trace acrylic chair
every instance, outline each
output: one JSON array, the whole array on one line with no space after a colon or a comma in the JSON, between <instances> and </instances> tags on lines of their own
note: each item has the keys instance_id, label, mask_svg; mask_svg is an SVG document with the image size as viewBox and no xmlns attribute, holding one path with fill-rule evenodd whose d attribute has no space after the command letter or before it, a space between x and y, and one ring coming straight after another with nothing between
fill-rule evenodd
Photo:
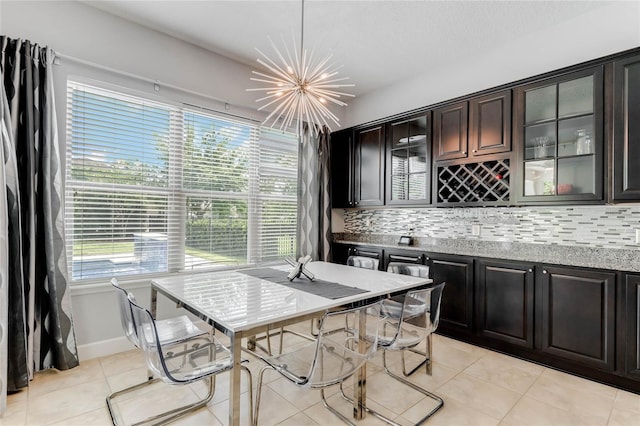
<instances>
[{"instance_id":1,"label":"acrylic chair","mask_svg":"<svg viewBox=\"0 0 640 426\"><path fill-rule=\"evenodd\" d=\"M429 278L429 266L417 263L405 262L390 262L387 267L387 272L395 273L399 274L425 278ZM428 375L432 375L432 363L430 362L432 353L432 336L430 333L426 340L426 351L422 352L416 348L412 348L411 352L418 354L424 357L425 359L407 373L404 352L402 354L402 359L403 373L407 378L423 365L426 365L426 371ZM402 308L405 295L400 295L384 301L384 309L387 315L394 315L398 318Z\"/></svg>"},{"instance_id":2,"label":"acrylic chair","mask_svg":"<svg viewBox=\"0 0 640 426\"><path fill-rule=\"evenodd\" d=\"M344 416L328 404L325 396L324 389L329 386L340 384L357 372L360 367L375 354L377 343L378 326L381 321L381 301L366 306L345 310L325 313L320 320L320 325L317 339L313 342L281 355L260 358L268 364L260 370L258 381L254 415L254 425L258 424L261 392L264 374L269 369L275 370L292 383L302 388L319 389L323 405L347 424L353 424ZM353 319L354 327L344 328L337 330L325 330L332 319L342 315L348 315Z\"/></svg>"},{"instance_id":3,"label":"acrylic chair","mask_svg":"<svg viewBox=\"0 0 640 426\"><path fill-rule=\"evenodd\" d=\"M186 353L180 353L183 349L181 343L163 343L155 320L148 310L138 305L130 293L129 302L140 346L144 353L148 368L163 382L172 385L187 385L202 380L208 381L208 394L198 401L176 409L164 412L144 421L144 423L158 419L163 419L155 424L164 424L179 418L206 405L213 397L215 390L215 375L229 371L233 368L232 353L215 338L212 333L207 335L207 339L204 344L190 346ZM251 374L248 368L241 366L242 370L247 373L248 381L250 422L253 422L252 391L252 383ZM182 362L174 354L187 355L188 362ZM199 337L193 340L201 341Z\"/></svg>"},{"instance_id":4,"label":"acrylic chair","mask_svg":"<svg viewBox=\"0 0 640 426\"><path fill-rule=\"evenodd\" d=\"M170 345L182 344L183 346L177 354L184 354L188 353L188 347L185 342L196 342L195 344L200 345L209 341L208 333L197 327L185 314L178 317L157 321L157 327L160 341L165 345ZM120 286L116 278L111 278L111 284L115 290L120 316L123 331L128 340L135 346L140 348L138 337L132 314L127 291ZM106 399L107 405L113 424L117 424L114 408L114 400L120 396L137 390L160 380L156 378L149 372L148 380L121 390L109 394ZM185 355L182 355L182 362L187 362Z\"/></svg>"},{"instance_id":5,"label":"acrylic chair","mask_svg":"<svg viewBox=\"0 0 640 426\"><path fill-rule=\"evenodd\" d=\"M422 424L440 409L445 404L441 397L390 371L386 357L388 351L402 351L411 350L425 340L435 332L439 322L441 298L445 282L423 289L409 291L406 295L399 314L393 307L390 312L388 303L383 303L383 315L386 315L385 323L378 336L378 347L383 350L383 366L386 373L391 377L419 392L435 401L436 405L415 424ZM412 374L422 363L407 375L403 356L402 360L404 376ZM378 417L392 424L395 423L370 410L366 409ZM431 365L431 357L427 360Z\"/></svg>"}]
</instances>

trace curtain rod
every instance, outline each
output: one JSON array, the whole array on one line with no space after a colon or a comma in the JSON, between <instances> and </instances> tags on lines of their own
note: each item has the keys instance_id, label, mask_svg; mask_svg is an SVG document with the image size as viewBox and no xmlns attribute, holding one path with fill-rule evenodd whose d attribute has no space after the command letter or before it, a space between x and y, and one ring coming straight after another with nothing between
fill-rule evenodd
<instances>
[{"instance_id":1,"label":"curtain rod","mask_svg":"<svg viewBox=\"0 0 640 426\"><path fill-rule=\"evenodd\" d=\"M230 106L234 106L240 108L246 108L233 105L225 100L180 87L172 84L166 83L136 74L121 70L69 55L64 54L54 50L55 57L53 63L59 66L59 58L106 71L121 75L141 81L153 84L155 91L159 91L160 86L166 87L175 90L222 103L224 103L225 111L220 111L200 106L193 105L182 101L182 103L189 106L205 109L210 111L224 114L235 117L253 121L260 122L260 120L249 118L226 111Z\"/></svg>"}]
</instances>

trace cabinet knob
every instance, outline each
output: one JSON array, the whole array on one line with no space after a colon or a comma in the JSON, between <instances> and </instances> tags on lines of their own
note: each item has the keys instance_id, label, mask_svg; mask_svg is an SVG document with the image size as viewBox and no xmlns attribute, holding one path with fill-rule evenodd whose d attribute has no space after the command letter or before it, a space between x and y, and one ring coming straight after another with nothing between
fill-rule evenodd
<instances>
[{"instance_id":1,"label":"cabinet knob","mask_svg":"<svg viewBox=\"0 0 640 426\"><path fill-rule=\"evenodd\" d=\"M475 149L473 149L472 152L475 153L478 151Z\"/></svg>"},{"instance_id":2,"label":"cabinet knob","mask_svg":"<svg viewBox=\"0 0 640 426\"><path fill-rule=\"evenodd\" d=\"M465 155L468 153L466 151L462 151L462 154Z\"/></svg>"},{"instance_id":3,"label":"cabinet knob","mask_svg":"<svg viewBox=\"0 0 640 426\"><path fill-rule=\"evenodd\" d=\"M359 203L357 200L354 204L357 206Z\"/></svg>"},{"instance_id":4,"label":"cabinet knob","mask_svg":"<svg viewBox=\"0 0 640 426\"><path fill-rule=\"evenodd\" d=\"M530 268L531 269L528 269L529 274L530 273L534 271Z\"/></svg>"},{"instance_id":5,"label":"cabinet knob","mask_svg":"<svg viewBox=\"0 0 640 426\"><path fill-rule=\"evenodd\" d=\"M544 273L542 274L546 274L549 272L546 270L541 271Z\"/></svg>"}]
</instances>

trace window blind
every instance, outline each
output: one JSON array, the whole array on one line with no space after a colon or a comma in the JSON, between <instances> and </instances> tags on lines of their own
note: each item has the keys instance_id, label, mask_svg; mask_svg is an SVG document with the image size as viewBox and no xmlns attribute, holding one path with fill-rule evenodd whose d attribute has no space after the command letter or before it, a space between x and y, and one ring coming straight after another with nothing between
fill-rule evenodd
<instances>
[{"instance_id":1,"label":"window blind","mask_svg":"<svg viewBox=\"0 0 640 426\"><path fill-rule=\"evenodd\" d=\"M148 274L234 266L276 260L295 253L296 188L297 182L297 138L292 134L265 130L251 122L146 99L71 81L68 84L67 105L66 243L69 268L72 281L114 276Z\"/></svg>"}]
</instances>

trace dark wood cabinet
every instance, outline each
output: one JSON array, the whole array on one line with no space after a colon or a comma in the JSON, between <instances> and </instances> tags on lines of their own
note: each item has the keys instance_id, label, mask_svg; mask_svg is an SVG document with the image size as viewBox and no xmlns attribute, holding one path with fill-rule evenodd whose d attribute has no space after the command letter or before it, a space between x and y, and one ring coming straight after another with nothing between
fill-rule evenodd
<instances>
[{"instance_id":1,"label":"dark wood cabinet","mask_svg":"<svg viewBox=\"0 0 640 426\"><path fill-rule=\"evenodd\" d=\"M478 334L487 338L503 341L508 343L533 349L534 345L534 264L494 260L478 260L475 280L476 294L476 326Z\"/></svg>"},{"instance_id":2,"label":"dark wood cabinet","mask_svg":"<svg viewBox=\"0 0 640 426\"><path fill-rule=\"evenodd\" d=\"M384 126L380 125L358 131L346 130L332 133L331 138L332 201L332 207L339 208L374 206L384 205Z\"/></svg>"},{"instance_id":3,"label":"dark wood cabinet","mask_svg":"<svg viewBox=\"0 0 640 426\"><path fill-rule=\"evenodd\" d=\"M468 141L470 156L487 155L511 151L511 90L505 90L469 100L469 137Z\"/></svg>"},{"instance_id":4,"label":"dark wood cabinet","mask_svg":"<svg viewBox=\"0 0 640 426\"><path fill-rule=\"evenodd\" d=\"M331 182L331 200L333 208L343 208L352 207L353 189L353 130L348 129L331 133L330 144Z\"/></svg>"},{"instance_id":5,"label":"dark wood cabinet","mask_svg":"<svg viewBox=\"0 0 640 426\"><path fill-rule=\"evenodd\" d=\"M386 147L386 205L405 205L430 204L431 160L431 115L429 111L415 116L388 123L386 129L387 140Z\"/></svg>"},{"instance_id":6,"label":"dark wood cabinet","mask_svg":"<svg viewBox=\"0 0 640 426\"><path fill-rule=\"evenodd\" d=\"M463 101L434 110L434 154L435 160L447 160L461 158L467 157L468 143L467 124L468 116L468 105L467 101Z\"/></svg>"},{"instance_id":7,"label":"dark wood cabinet","mask_svg":"<svg viewBox=\"0 0 640 426\"><path fill-rule=\"evenodd\" d=\"M625 276L624 287L626 305L621 309L624 309L623 324L625 324L626 332L623 339L623 344L621 349L624 354L624 373L631 378L640 379L640 275L634 274L628 274Z\"/></svg>"},{"instance_id":8,"label":"dark wood cabinet","mask_svg":"<svg viewBox=\"0 0 640 426\"><path fill-rule=\"evenodd\" d=\"M430 268L430 275L436 285L442 282L446 282L441 301L440 321L439 330L444 334L451 334L455 335L472 333L473 315L473 259L462 256L427 253L426 263Z\"/></svg>"},{"instance_id":9,"label":"dark wood cabinet","mask_svg":"<svg viewBox=\"0 0 640 426\"><path fill-rule=\"evenodd\" d=\"M635 201L640 200L640 55L620 60L614 62L614 141L613 164L613 201Z\"/></svg>"},{"instance_id":10,"label":"dark wood cabinet","mask_svg":"<svg viewBox=\"0 0 640 426\"><path fill-rule=\"evenodd\" d=\"M538 317L536 321L538 330L536 346L544 353L603 370L613 371L615 367L615 329L616 273L609 272L552 266L542 266L536 279L537 309Z\"/></svg>"},{"instance_id":11,"label":"dark wood cabinet","mask_svg":"<svg viewBox=\"0 0 640 426\"><path fill-rule=\"evenodd\" d=\"M385 145L384 134L384 127L381 125L362 130L356 132L354 141L353 154L353 203L353 207L376 206L384 205L384 149Z\"/></svg>"},{"instance_id":12,"label":"dark wood cabinet","mask_svg":"<svg viewBox=\"0 0 640 426\"><path fill-rule=\"evenodd\" d=\"M514 143L516 155L516 163L514 169L517 173L515 183L516 201L521 204L550 203L578 201L583 203L604 201L604 176L603 172L604 156L604 91L603 66L598 66L547 79L514 89Z\"/></svg>"}]
</instances>

